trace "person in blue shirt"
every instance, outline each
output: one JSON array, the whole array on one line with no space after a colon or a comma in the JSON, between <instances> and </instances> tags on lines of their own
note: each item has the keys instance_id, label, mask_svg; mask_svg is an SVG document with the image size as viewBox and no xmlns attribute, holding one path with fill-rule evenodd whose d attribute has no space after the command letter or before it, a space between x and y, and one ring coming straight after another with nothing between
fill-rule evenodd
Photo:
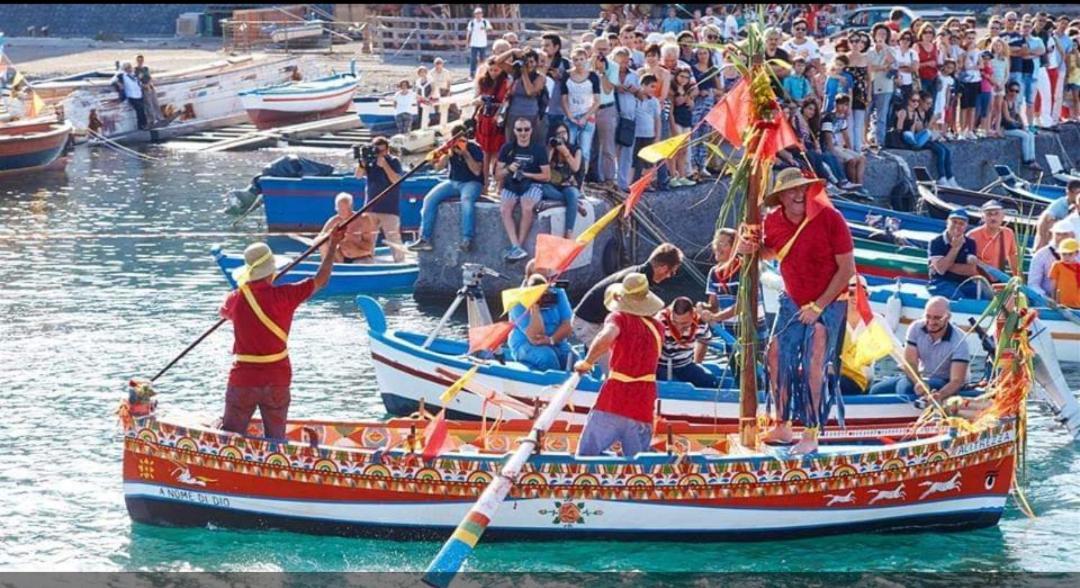
<instances>
[{"instance_id":1,"label":"person in blue shirt","mask_svg":"<svg viewBox=\"0 0 1080 588\"><path fill-rule=\"evenodd\" d=\"M932 295L942 296L949 299L959 299L963 298L976 299L980 297L980 289L977 282L978 271L975 241L965 235L969 222L967 213L961 209L955 209L948 216L945 232L931 240L928 246L929 268L929 279L928 292Z\"/></svg>"},{"instance_id":2,"label":"person in blue shirt","mask_svg":"<svg viewBox=\"0 0 1080 588\"><path fill-rule=\"evenodd\" d=\"M682 19L678 18L675 7L669 7L667 11L667 16L661 23L661 32L666 33L673 33L677 34L686 29L686 26Z\"/></svg>"},{"instance_id":3,"label":"person in blue shirt","mask_svg":"<svg viewBox=\"0 0 1080 588\"><path fill-rule=\"evenodd\" d=\"M806 97L810 95L811 87L809 80L805 77L806 63L806 58L803 56L796 56L793 61L793 70L790 74L783 78L782 85L783 92L791 102L798 104L802 102Z\"/></svg>"},{"instance_id":4,"label":"person in blue shirt","mask_svg":"<svg viewBox=\"0 0 1080 588\"><path fill-rule=\"evenodd\" d=\"M570 364L571 349L568 339L571 333L570 322L573 312L564 288L550 287L537 302L527 309L519 304L510 309L509 317L514 326L509 336L509 345L513 359L535 370L541 371L552 370L566 370ZM532 274L524 286L529 287L548 284L548 280L541 274ZM527 319L521 316L527 313L530 315Z\"/></svg>"},{"instance_id":5,"label":"person in blue shirt","mask_svg":"<svg viewBox=\"0 0 1080 588\"><path fill-rule=\"evenodd\" d=\"M367 177L365 189L365 205L388 190L368 211L369 216L374 220L375 230L382 232L385 242L390 245L395 262L400 263L405 260L405 252L400 233L400 186L396 184L404 173L400 160L390 154L389 140L383 136L375 136L370 143L375 149L376 157L369 169L363 161L358 161L355 174L357 178Z\"/></svg>"},{"instance_id":6,"label":"person in blue shirt","mask_svg":"<svg viewBox=\"0 0 1080 588\"><path fill-rule=\"evenodd\" d=\"M462 137L434 163L434 169L439 170L449 166L448 179L441 181L430 190L424 198L421 213L421 225L419 239L406 247L412 251L429 251L433 249L431 241L438 214L438 205L449 198L459 197L461 206L461 240L459 247L462 252L470 252L475 234L474 212L476 203L482 191L483 185L482 173L483 151L477 142ZM457 125L452 130L453 135L464 134L464 125Z\"/></svg>"}]
</instances>

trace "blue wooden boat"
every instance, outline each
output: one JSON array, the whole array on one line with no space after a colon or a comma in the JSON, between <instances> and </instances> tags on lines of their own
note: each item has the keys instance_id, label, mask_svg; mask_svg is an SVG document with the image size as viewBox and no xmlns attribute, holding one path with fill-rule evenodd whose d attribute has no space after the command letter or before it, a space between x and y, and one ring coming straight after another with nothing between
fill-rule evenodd
<instances>
[{"instance_id":1,"label":"blue wooden boat","mask_svg":"<svg viewBox=\"0 0 1080 588\"><path fill-rule=\"evenodd\" d=\"M61 157L73 128L70 123L39 119L0 124L0 176L12 175L37 172L57 166L62 167L65 160Z\"/></svg>"},{"instance_id":2,"label":"blue wooden boat","mask_svg":"<svg viewBox=\"0 0 1080 588\"><path fill-rule=\"evenodd\" d=\"M262 189L267 226L272 231L319 232L326 220L335 213L334 200L338 193L347 192L353 195L355 203L363 203L367 179L355 178L352 173L329 176L281 177L261 177L259 181ZM402 232L417 231L420 224L420 213L424 195L446 176L433 174L418 174L405 180L401 187L400 211Z\"/></svg>"},{"instance_id":3,"label":"blue wooden boat","mask_svg":"<svg viewBox=\"0 0 1080 588\"><path fill-rule=\"evenodd\" d=\"M318 292L317 296L357 295L363 293L399 293L411 291L419 273L417 263L395 263L389 258L390 250L384 247L376 249L376 258L380 262L372 264L334 264L333 272L328 285ZM211 251L217 264L232 288L238 287L233 273L244 265L243 255L224 253L220 246L215 246ZM289 271L278 283L294 283L315 275L319 265L318 259L311 261L305 261ZM275 255L275 264L279 270L292 261L291 257L284 255Z\"/></svg>"}]
</instances>

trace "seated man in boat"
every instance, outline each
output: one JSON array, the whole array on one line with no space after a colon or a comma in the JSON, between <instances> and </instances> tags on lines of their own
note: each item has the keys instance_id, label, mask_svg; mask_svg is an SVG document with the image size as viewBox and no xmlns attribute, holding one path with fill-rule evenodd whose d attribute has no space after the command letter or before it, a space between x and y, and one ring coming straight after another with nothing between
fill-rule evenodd
<instances>
[{"instance_id":1,"label":"seated man in boat","mask_svg":"<svg viewBox=\"0 0 1080 588\"><path fill-rule=\"evenodd\" d=\"M535 370L541 371L552 370L567 370L571 349L568 339L571 333L570 324L572 310L565 289L552 285L537 302L527 309L519 304L511 308L509 315L514 327L509 336L509 344L513 359ZM532 274L526 282L526 287L548 285L548 280L541 274ZM526 313L530 314L528 320L521 318Z\"/></svg>"},{"instance_id":2,"label":"seated man in boat","mask_svg":"<svg viewBox=\"0 0 1080 588\"><path fill-rule=\"evenodd\" d=\"M976 248L976 256L984 263L1000 270L1012 273L1019 271L1019 256L1015 236L1011 228L1004 226L1005 213L1002 204L996 200L990 200L982 205L983 224L967 233L967 237L974 241Z\"/></svg>"},{"instance_id":3,"label":"seated man in boat","mask_svg":"<svg viewBox=\"0 0 1080 588\"><path fill-rule=\"evenodd\" d=\"M1050 271L1055 262L1061 259L1060 246L1063 241L1075 238L1072 224L1064 220L1059 220L1053 226L1051 243L1037 250L1032 257L1026 282L1028 286L1040 294L1046 296L1052 296L1053 290L1053 283L1050 278Z\"/></svg>"},{"instance_id":4,"label":"seated man in boat","mask_svg":"<svg viewBox=\"0 0 1080 588\"><path fill-rule=\"evenodd\" d=\"M912 323L908 328L904 355L906 364L912 369L917 369L921 380L927 385L935 400L940 403L959 392L967 383L970 353L964 332L950 322L951 316L949 300L941 296L934 296L927 301L923 318ZM909 374L900 373L875 383L870 389L871 394L895 394L924 406L926 401Z\"/></svg>"},{"instance_id":5,"label":"seated man in boat","mask_svg":"<svg viewBox=\"0 0 1080 588\"><path fill-rule=\"evenodd\" d=\"M946 229L944 233L935 237L928 245L929 277L928 292L933 295L939 295L951 299L965 298L976 299L980 297L980 287L973 277L978 276L976 248L975 241L965 234L968 224L968 215L963 209L955 209L948 215Z\"/></svg>"},{"instance_id":6,"label":"seated man in boat","mask_svg":"<svg viewBox=\"0 0 1080 588\"><path fill-rule=\"evenodd\" d=\"M375 239L377 231L371 218L368 214L363 214L348 224L345 230L345 235L334 255L334 263L374 263ZM321 232L320 237L331 232L353 214L353 196L346 192L341 192L335 199L336 214L326 222ZM329 255L329 243L324 243L320 250L322 256Z\"/></svg>"},{"instance_id":7,"label":"seated man in boat","mask_svg":"<svg viewBox=\"0 0 1080 588\"><path fill-rule=\"evenodd\" d=\"M483 188L483 151L477 142L462 137L448 150L434 162L433 166L437 171L449 166L448 179L442 181L433 187L424 198L421 214L420 238L407 246L410 251L432 251L433 247L431 241L437 219L439 204L450 198L460 197L461 211L460 225L461 231L461 241L458 246L462 252L470 252L475 234L474 210ZM464 130L464 125L456 125L452 131L452 135L461 134Z\"/></svg>"},{"instance_id":8,"label":"seated man in boat","mask_svg":"<svg viewBox=\"0 0 1080 588\"><path fill-rule=\"evenodd\" d=\"M1053 263L1049 276L1052 283L1052 296L1055 301L1064 306L1071 308L1080 308L1080 261L1077 254L1080 249L1080 243L1076 239L1070 238L1062 241L1060 245L1061 259Z\"/></svg>"},{"instance_id":9,"label":"seated man in boat","mask_svg":"<svg viewBox=\"0 0 1080 588\"><path fill-rule=\"evenodd\" d=\"M713 336L708 322L702 317L689 298L680 295L657 316L664 328L663 332L664 340L657 372L658 379L663 380L687 382L698 388L716 388L718 384L716 376L702 365L707 349L707 345Z\"/></svg>"},{"instance_id":10,"label":"seated man in boat","mask_svg":"<svg viewBox=\"0 0 1080 588\"><path fill-rule=\"evenodd\" d=\"M404 172L400 160L390 154L389 140L383 136L375 136L371 142L375 155L374 160L366 161L362 158L358 161L355 174L357 178L367 177L365 189L365 205L396 183ZM373 230L382 232L385 242L391 247L394 261L401 264L405 258L405 250L402 243L400 231L400 186L394 186L373 205L368 212L375 227Z\"/></svg>"},{"instance_id":11,"label":"seated man in boat","mask_svg":"<svg viewBox=\"0 0 1080 588\"><path fill-rule=\"evenodd\" d=\"M574 364L574 370L582 374L590 374L596 361L611 350L610 373L603 383L582 431L577 450L577 456L599 456L616 442L620 442L623 456L630 457L651 447L656 399L656 372L662 346L661 325L654 317L664 306L663 301L649 290L649 278L641 273L629 273L619 282L608 287L605 305L610 312L595 339L591 340L586 358Z\"/></svg>"},{"instance_id":12,"label":"seated man in boat","mask_svg":"<svg viewBox=\"0 0 1080 588\"><path fill-rule=\"evenodd\" d=\"M575 336L579 342L588 345L599 333L608 315L605 297L605 293L610 286L620 282L630 273L639 273L646 276L650 287L654 287L668 279L677 275L683 260L683 255L680 249L671 243L662 243L652 251L646 263L625 268L599 281L588 290L575 309L571 325ZM606 363L606 357L600 356L598 360L603 368Z\"/></svg>"},{"instance_id":13,"label":"seated man in boat","mask_svg":"<svg viewBox=\"0 0 1080 588\"><path fill-rule=\"evenodd\" d=\"M273 439L285 439L292 371L288 354L287 341L295 309L329 282L333 266L332 260L345 236L344 231L338 228L329 235L329 255L324 255L315 276L292 284L274 285L275 265L273 251L264 243L254 243L244 250L246 276L238 277L239 288L228 294L219 312L221 316L233 323L234 336L233 351L235 358L228 380L222 429L246 435L251 418L256 408L260 410L265 437Z\"/></svg>"},{"instance_id":14,"label":"seated man in boat","mask_svg":"<svg viewBox=\"0 0 1080 588\"><path fill-rule=\"evenodd\" d=\"M1065 195L1056 199L1046 207L1039 217L1036 234L1036 242L1035 249L1038 250L1051 241L1051 234L1050 229L1059 221L1069 218L1070 222L1075 221L1080 222L1080 217L1077 213L1080 208L1080 180L1071 180L1067 183Z\"/></svg>"}]
</instances>

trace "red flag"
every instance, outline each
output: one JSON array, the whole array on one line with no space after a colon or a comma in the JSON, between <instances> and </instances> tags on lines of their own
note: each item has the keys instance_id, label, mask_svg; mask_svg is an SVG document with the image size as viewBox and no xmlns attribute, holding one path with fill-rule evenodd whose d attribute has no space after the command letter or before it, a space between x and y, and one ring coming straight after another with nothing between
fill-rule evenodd
<instances>
[{"instance_id":1,"label":"red flag","mask_svg":"<svg viewBox=\"0 0 1080 588\"><path fill-rule=\"evenodd\" d=\"M855 298L855 303L856 309L864 325L868 325L875 319L869 302L867 293L861 277L856 274L855 279L856 283Z\"/></svg>"},{"instance_id":2,"label":"red flag","mask_svg":"<svg viewBox=\"0 0 1080 588\"><path fill-rule=\"evenodd\" d=\"M470 354L480 350L495 351L506 339L513 328L513 324L508 321L503 321L487 325L471 327L468 334L469 346L469 352Z\"/></svg>"},{"instance_id":3,"label":"red flag","mask_svg":"<svg viewBox=\"0 0 1080 588\"><path fill-rule=\"evenodd\" d=\"M751 124L749 85L744 77L710 110L704 119L730 143L737 147L742 146L742 137L744 132Z\"/></svg>"},{"instance_id":4,"label":"red flag","mask_svg":"<svg viewBox=\"0 0 1080 588\"><path fill-rule=\"evenodd\" d=\"M824 180L820 180L816 183L808 187L806 195L806 220L808 222L814 218L825 208L835 209L827 193ZM809 177L817 177L810 173L804 173Z\"/></svg>"},{"instance_id":5,"label":"red flag","mask_svg":"<svg viewBox=\"0 0 1080 588\"><path fill-rule=\"evenodd\" d=\"M445 410L441 410L435 418L426 425L424 432L424 436L425 442L422 451L422 458L425 460L431 460L441 453L447 444L448 440L448 426L445 419Z\"/></svg>"},{"instance_id":6,"label":"red flag","mask_svg":"<svg viewBox=\"0 0 1080 588\"><path fill-rule=\"evenodd\" d=\"M585 245L574 240L560 237L546 233L539 233L536 240L536 252L534 266L537 271L547 270L561 273L569 266L577 255L584 249Z\"/></svg>"},{"instance_id":7,"label":"red flag","mask_svg":"<svg viewBox=\"0 0 1080 588\"><path fill-rule=\"evenodd\" d=\"M629 218L634 207L639 200L646 189L651 183L656 172L656 168L653 168L639 179L629 186L629 193L626 200L623 214L625 218Z\"/></svg>"},{"instance_id":8,"label":"red flag","mask_svg":"<svg viewBox=\"0 0 1080 588\"><path fill-rule=\"evenodd\" d=\"M798 146L802 149L800 140L791 126L785 114L781 111L774 120L775 126L766 129L762 138L762 142L759 147L761 157L769 160L774 159L778 151L793 146Z\"/></svg>"}]
</instances>

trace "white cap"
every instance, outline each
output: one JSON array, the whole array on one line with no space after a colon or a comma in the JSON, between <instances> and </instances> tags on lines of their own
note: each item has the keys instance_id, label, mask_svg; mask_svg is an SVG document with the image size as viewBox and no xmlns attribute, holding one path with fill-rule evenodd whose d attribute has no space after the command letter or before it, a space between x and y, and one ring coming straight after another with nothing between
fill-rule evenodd
<instances>
[{"instance_id":1,"label":"white cap","mask_svg":"<svg viewBox=\"0 0 1080 588\"><path fill-rule=\"evenodd\" d=\"M1052 234L1057 234L1074 233L1074 227L1072 223L1068 221L1063 219L1058 221L1053 225L1051 230Z\"/></svg>"}]
</instances>

